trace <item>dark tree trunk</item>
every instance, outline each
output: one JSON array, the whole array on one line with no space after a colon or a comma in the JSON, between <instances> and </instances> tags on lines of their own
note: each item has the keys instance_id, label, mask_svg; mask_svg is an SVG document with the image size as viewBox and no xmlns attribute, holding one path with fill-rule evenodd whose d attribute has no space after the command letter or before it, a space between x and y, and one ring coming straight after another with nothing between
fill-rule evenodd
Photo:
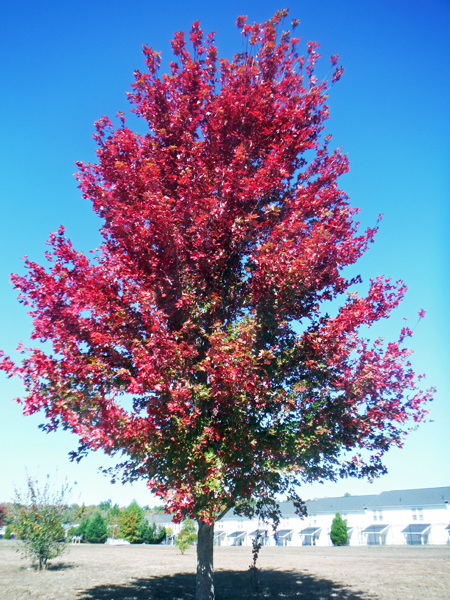
<instances>
[{"instance_id":1,"label":"dark tree trunk","mask_svg":"<svg viewBox=\"0 0 450 600\"><path fill-rule=\"evenodd\" d=\"M196 600L214 600L213 567L213 551L214 529L214 525L210 525L204 521L198 520L198 527L197 563L196 590Z\"/></svg>"}]
</instances>

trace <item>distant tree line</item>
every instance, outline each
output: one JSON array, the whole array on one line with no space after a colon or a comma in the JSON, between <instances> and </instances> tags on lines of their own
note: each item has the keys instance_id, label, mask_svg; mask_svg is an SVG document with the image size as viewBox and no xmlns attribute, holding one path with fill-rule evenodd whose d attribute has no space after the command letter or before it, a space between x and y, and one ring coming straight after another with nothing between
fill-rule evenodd
<instances>
[{"instance_id":1,"label":"distant tree line","mask_svg":"<svg viewBox=\"0 0 450 600\"><path fill-rule=\"evenodd\" d=\"M152 515L164 514L163 508L159 506L153 507L145 506L141 507L135 500L127 507L121 507L117 504L113 504L111 500L101 502L97 505L87 505L74 503L63 507L60 511L59 522L60 526L65 525L67 539L77 536L81 536L81 541L91 543L104 543L107 538L120 538L133 543L159 544L166 538L166 531L164 527L159 526L147 516ZM3 535L3 539L18 538L22 537L19 532L20 526L17 520L17 507L12 503L0 504L0 526L6 525L6 530ZM59 537L64 537L64 530L60 529L63 533Z\"/></svg>"},{"instance_id":2,"label":"distant tree line","mask_svg":"<svg viewBox=\"0 0 450 600\"><path fill-rule=\"evenodd\" d=\"M133 544L143 543L150 544L159 544L166 538L166 530L148 519L146 515L160 514L160 509L151 509L147 506L141 508L135 500L127 508L122 508L108 500L99 504L98 506L72 505L67 509L65 516L65 522L77 524L68 530L68 537L80 536L82 540L91 543L104 543L107 538L121 538Z\"/></svg>"}]
</instances>

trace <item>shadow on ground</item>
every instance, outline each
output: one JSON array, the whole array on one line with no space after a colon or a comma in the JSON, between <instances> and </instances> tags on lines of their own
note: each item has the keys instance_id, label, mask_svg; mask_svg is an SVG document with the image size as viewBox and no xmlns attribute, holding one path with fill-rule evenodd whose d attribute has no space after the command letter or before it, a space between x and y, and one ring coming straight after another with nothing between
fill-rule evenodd
<instances>
[{"instance_id":1,"label":"shadow on ground","mask_svg":"<svg viewBox=\"0 0 450 600\"><path fill-rule=\"evenodd\" d=\"M224 571L215 571L215 582L216 600L241 600L251 598L277 598L303 600L377 600L376 596L356 591L329 580L315 577L309 574L288 571L266 570L259 574L259 595L257 592L249 572ZM96 586L79 593L78 600L195 600L195 575L190 573L180 573L171 575L135 579L126 584L118 585L102 585Z\"/></svg>"},{"instance_id":2,"label":"shadow on ground","mask_svg":"<svg viewBox=\"0 0 450 600\"><path fill-rule=\"evenodd\" d=\"M78 567L73 563L66 563L60 562L58 563L48 563L47 568L44 570L51 571L64 571L73 569ZM39 571L38 564L33 563L31 567L24 565L19 568L22 571L33 570L37 572Z\"/></svg>"},{"instance_id":3,"label":"shadow on ground","mask_svg":"<svg viewBox=\"0 0 450 600\"><path fill-rule=\"evenodd\" d=\"M73 563L65 563L61 562L59 563L49 564L47 568L47 570L52 571L63 571L72 569L77 568L77 565Z\"/></svg>"}]
</instances>

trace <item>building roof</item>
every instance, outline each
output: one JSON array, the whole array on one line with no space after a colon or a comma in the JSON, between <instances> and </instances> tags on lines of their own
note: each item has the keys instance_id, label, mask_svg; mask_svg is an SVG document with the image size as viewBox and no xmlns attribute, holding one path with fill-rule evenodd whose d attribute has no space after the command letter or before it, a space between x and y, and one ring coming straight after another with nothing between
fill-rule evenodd
<instances>
[{"instance_id":1,"label":"building roof","mask_svg":"<svg viewBox=\"0 0 450 600\"><path fill-rule=\"evenodd\" d=\"M348 496L342 497L323 498L305 502L307 509L309 515L321 513L337 513L361 512L367 509L377 509L397 507L422 507L433 505L440 505L450 502L450 487L441 487L437 488L428 488L408 490L398 490L381 493L377 495ZM281 502L280 506L283 517L295 516L295 510L292 502Z\"/></svg>"},{"instance_id":2,"label":"building roof","mask_svg":"<svg viewBox=\"0 0 450 600\"><path fill-rule=\"evenodd\" d=\"M342 497L324 498L306 502L308 514L323 513L334 513L363 512L377 496L373 495L365 495L363 496L348 496Z\"/></svg>"},{"instance_id":3,"label":"building roof","mask_svg":"<svg viewBox=\"0 0 450 600\"><path fill-rule=\"evenodd\" d=\"M247 517L240 515L236 514L234 510L235 509L231 509L223 516L221 520L225 520L223 521L230 520L245 520L248 518Z\"/></svg>"},{"instance_id":4,"label":"building roof","mask_svg":"<svg viewBox=\"0 0 450 600\"><path fill-rule=\"evenodd\" d=\"M383 492L374 497L370 504L370 508L393 507L421 507L433 505L441 505L450 502L450 487L440 487L436 488L424 488L420 489L398 490Z\"/></svg>"},{"instance_id":5,"label":"building roof","mask_svg":"<svg viewBox=\"0 0 450 600\"><path fill-rule=\"evenodd\" d=\"M168 525L172 524L173 516L174 515L168 514L150 513L145 515L145 517L149 523L153 523L153 522L160 525Z\"/></svg>"}]
</instances>

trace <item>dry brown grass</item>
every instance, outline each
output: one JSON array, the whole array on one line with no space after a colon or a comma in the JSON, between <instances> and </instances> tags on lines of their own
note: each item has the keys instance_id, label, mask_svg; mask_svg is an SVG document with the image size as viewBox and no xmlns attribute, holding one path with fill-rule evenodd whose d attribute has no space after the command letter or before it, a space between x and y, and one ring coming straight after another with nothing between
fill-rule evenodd
<instances>
[{"instance_id":1,"label":"dry brown grass","mask_svg":"<svg viewBox=\"0 0 450 600\"><path fill-rule=\"evenodd\" d=\"M450 546L444 547L389 547L331 548L309 547L266 547L261 550L259 565L260 598L278 598L304 600L450 600ZM50 570L37 573L15 550L19 542L0 540L0 598L7 600L193 600L195 585L195 549L189 550L183 557L176 548L168 546L131 546L115 547L99 545L72 545L67 554L53 561ZM217 600L240 600L256 596L248 570L251 560L251 548L219 548L215 549L215 583Z\"/></svg>"}]
</instances>

